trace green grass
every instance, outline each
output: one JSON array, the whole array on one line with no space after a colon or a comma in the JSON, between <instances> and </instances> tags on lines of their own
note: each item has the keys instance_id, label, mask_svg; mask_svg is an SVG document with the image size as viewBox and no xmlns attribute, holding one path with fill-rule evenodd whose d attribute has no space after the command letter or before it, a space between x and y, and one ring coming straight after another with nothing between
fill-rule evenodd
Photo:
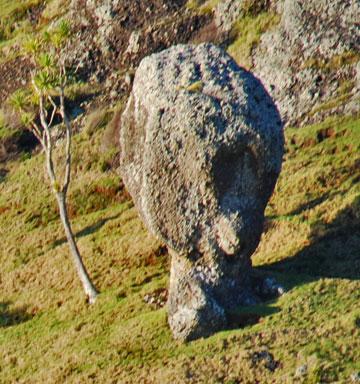
<instances>
[{"instance_id":1,"label":"green grass","mask_svg":"<svg viewBox=\"0 0 360 384\"><path fill-rule=\"evenodd\" d=\"M252 69L252 61L251 57L252 51L260 42L261 35L278 24L280 21L280 15L267 11L266 10L266 1L250 1L247 0L242 3L242 15L233 25L231 33L232 42L228 47L228 53L234 58L237 63L247 69ZM219 2L219 0L188 0L186 4L187 8L199 14L212 14ZM347 56L345 59L350 60Z\"/></svg>"},{"instance_id":2,"label":"green grass","mask_svg":"<svg viewBox=\"0 0 360 384\"><path fill-rule=\"evenodd\" d=\"M30 37L47 30L50 24L54 19L58 20L68 11L70 0L23 0L19 1L9 0L0 0L0 63L15 59L23 53L19 47L22 47L24 42ZM40 16L37 20L31 20L30 14L32 10L36 11L37 7L43 9Z\"/></svg>"},{"instance_id":3,"label":"green grass","mask_svg":"<svg viewBox=\"0 0 360 384\"><path fill-rule=\"evenodd\" d=\"M286 294L276 300L252 307L236 308L232 314L231 328L185 345L174 341L167 325L166 311L144 303L144 296L167 287L169 276L169 259L161 243L145 229L117 174L112 170L111 161L116 154L111 141L118 117L105 128L111 114L107 109L101 109L86 119L83 132L74 137L72 182L69 197L70 216L85 263L101 294L94 306L87 305L70 259L56 205L45 175L43 153L27 154L1 165L0 188L0 383L7 383L250 383L348 383L352 373L360 372L360 258L360 117L334 117L316 125L286 131L286 151L282 173L266 212L266 225L262 240L253 258L254 269L274 277L287 288ZM259 42L262 33L278 23L278 16L251 9L255 2L245 2L249 8L246 16L238 21L234 28L234 41L229 50L239 64L251 68L251 51ZM26 19L26 10L39 2L34 0L20 2L0 0L0 47L9 46L22 39L31 29ZM358 56L350 52L325 62L310 61L305 64L329 71L358 60ZM53 0L46 3L42 24L51 21L67 9L68 0ZM319 108L330 109L352 91L353 82L345 81L339 87L336 99ZM188 7L203 13L212 12L218 0L188 1ZM270 371L265 360L254 359L255 353L269 351L276 363L276 370ZM67 96L75 99L89 90L86 84L77 84ZM0 117L0 140L12 135ZM304 376L295 376L298 367L306 367ZM199 91L201 84L194 83L188 90ZM61 148L57 148L55 157L61 159ZM10 24L15 20L19 25L14 31Z\"/></svg>"},{"instance_id":4,"label":"green grass","mask_svg":"<svg viewBox=\"0 0 360 384\"><path fill-rule=\"evenodd\" d=\"M228 52L235 60L239 64L247 69L251 69L252 65L251 57L252 51L259 43L262 34L279 23L280 19L279 15L269 12L263 12L256 15L247 15L241 18L234 24L232 33L234 37L234 41L228 46Z\"/></svg>"},{"instance_id":5,"label":"green grass","mask_svg":"<svg viewBox=\"0 0 360 384\"><path fill-rule=\"evenodd\" d=\"M188 0L186 4L186 8L201 14L209 14L213 12L213 11L220 1L221 0Z\"/></svg>"},{"instance_id":6,"label":"green grass","mask_svg":"<svg viewBox=\"0 0 360 384\"><path fill-rule=\"evenodd\" d=\"M43 2L40 0L25 0L21 1L5 0L0 0L0 42L5 40L9 40L20 34L31 32L32 28L30 23L27 17L27 12L33 7L37 6Z\"/></svg>"},{"instance_id":7,"label":"green grass","mask_svg":"<svg viewBox=\"0 0 360 384\"><path fill-rule=\"evenodd\" d=\"M70 202L73 225L82 254L96 285L102 293L93 307L86 304L71 262L61 226L57 218L57 209L43 173L43 154L7 163L9 173L0 184L1 271L0 286L0 382L5 383L21 382L78 383L171 383L318 383L348 382L351 374L360 370L360 269L358 253L360 246L359 172L360 152L360 119L338 117L327 120L320 124L299 129L288 129L286 133L287 147L282 173L266 213L268 222L260 245L253 259L255 268L276 278L287 287L287 293L277 300L254 307L236 309L232 328L206 338L182 345L172 339L166 320L166 310L153 308L144 302L144 296L168 285L169 258L162 250L162 244L147 232L121 186L119 176L102 168L99 150L105 129L101 125L89 135L85 131L74 138L74 168ZM277 368L272 372L263 360L255 360L254 352L271 352ZM295 373L299 366L307 366L306 376L296 378Z\"/></svg>"},{"instance_id":8,"label":"green grass","mask_svg":"<svg viewBox=\"0 0 360 384\"><path fill-rule=\"evenodd\" d=\"M6 0L0 0L0 17L3 18L10 17L12 16L18 19L22 18L26 13L28 9L41 3L41 1L39 0L24 0L20 1Z\"/></svg>"},{"instance_id":9,"label":"green grass","mask_svg":"<svg viewBox=\"0 0 360 384\"><path fill-rule=\"evenodd\" d=\"M360 57L359 53L355 51L346 51L341 54L338 54L331 57L325 58L314 57L309 59L304 62L303 67L306 68L313 68L320 69L325 72L335 71L347 65L353 64L359 61Z\"/></svg>"},{"instance_id":10,"label":"green grass","mask_svg":"<svg viewBox=\"0 0 360 384\"><path fill-rule=\"evenodd\" d=\"M5 117L3 112L0 108L0 140L2 140L12 136L12 130L7 127L5 121Z\"/></svg>"}]
</instances>

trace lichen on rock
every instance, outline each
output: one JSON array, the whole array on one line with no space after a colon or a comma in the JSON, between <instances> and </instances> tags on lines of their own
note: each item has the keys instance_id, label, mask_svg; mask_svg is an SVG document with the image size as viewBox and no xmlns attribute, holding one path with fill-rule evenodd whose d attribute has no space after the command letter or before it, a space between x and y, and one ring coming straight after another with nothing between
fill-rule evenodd
<instances>
[{"instance_id":1,"label":"lichen on rock","mask_svg":"<svg viewBox=\"0 0 360 384\"><path fill-rule=\"evenodd\" d=\"M251 257L259 242L263 226L264 210L280 172L283 152L283 125L275 105L259 80L249 72L241 68L221 49L211 44L179 45L143 59L135 75L133 88L121 120L120 135L121 161L121 175L146 226L168 245L172 259L168 305L169 323L176 339L189 340L208 335L226 326L228 311L240 305L255 303L258 299L252 290L250 281Z\"/></svg>"}]
</instances>

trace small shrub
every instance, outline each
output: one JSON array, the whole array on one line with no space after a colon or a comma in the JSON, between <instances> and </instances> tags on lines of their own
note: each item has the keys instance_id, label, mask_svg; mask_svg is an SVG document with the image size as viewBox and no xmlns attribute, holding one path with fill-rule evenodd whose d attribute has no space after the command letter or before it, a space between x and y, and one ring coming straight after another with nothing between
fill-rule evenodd
<instances>
[{"instance_id":1,"label":"small shrub","mask_svg":"<svg viewBox=\"0 0 360 384\"><path fill-rule=\"evenodd\" d=\"M84 130L88 137L90 137L98 130L104 127L109 121L111 117L111 113L110 113L105 109L98 109L89 114L86 120Z\"/></svg>"},{"instance_id":2,"label":"small shrub","mask_svg":"<svg viewBox=\"0 0 360 384\"><path fill-rule=\"evenodd\" d=\"M97 92L97 87L92 84L81 82L75 82L67 87L66 92L66 96L69 100L73 101L85 97L83 96L88 96L92 95Z\"/></svg>"},{"instance_id":3,"label":"small shrub","mask_svg":"<svg viewBox=\"0 0 360 384\"><path fill-rule=\"evenodd\" d=\"M188 0L186 4L186 7L191 10L196 10L206 1L204 0Z\"/></svg>"},{"instance_id":4,"label":"small shrub","mask_svg":"<svg viewBox=\"0 0 360 384\"><path fill-rule=\"evenodd\" d=\"M8 128L6 123L5 122L5 118L3 110L0 109L0 140L3 139L7 138L7 137L11 136L12 130Z\"/></svg>"},{"instance_id":5,"label":"small shrub","mask_svg":"<svg viewBox=\"0 0 360 384\"><path fill-rule=\"evenodd\" d=\"M0 123L3 127L6 127L11 130L18 130L24 128L20 115L9 108L5 107L2 112L2 124Z\"/></svg>"},{"instance_id":6,"label":"small shrub","mask_svg":"<svg viewBox=\"0 0 360 384\"><path fill-rule=\"evenodd\" d=\"M107 124L106 128L102 137L100 149L103 154L109 151L119 147L119 132L121 117L123 111L125 106L125 102L120 102L115 111L112 118L108 124Z\"/></svg>"},{"instance_id":7,"label":"small shrub","mask_svg":"<svg viewBox=\"0 0 360 384\"><path fill-rule=\"evenodd\" d=\"M357 318L356 316L355 322L355 326L358 328L360 328L360 316L358 316Z\"/></svg>"},{"instance_id":8,"label":"small shrub","mask_svg":"<svg viewBox=\"0 0 360 384\"><path fill-rule=\"evenodd\" d=\"M12 37L13 29L12 23L10 19L8 18L4 18L6 19L0 19L0 41L4 41L9 39Z\"/></svg>"},{"instance_id":9,"label":"small shrub","mask_svg":"<svg viewBox=\"0 0 360 384\"><path fill-rule=\"evenodd\" d=\"M312 57L303 62L303 68L314 68L319 69L325 72L329 72L338 70L338 69L347 65L351 65L357 63L360 59L360 54L355 51L346 51L342 53L335 55L331 57Z\"/></svg>"},{"instance_id":10,"label":"small shrub","mask_svg":"<svg viewBox=\"0 0 360 384\"><path fill-rule=\"evenodd\" d=\"M195 11L201 14L208 14L212 13L215 7L216 7L220 0L188 0L187 4L186 2L186 7L191 10Z\"/></svg>"},{"instance_id":11,"label":"small shrub","mask_svg":"<svg viewBox=\"0 0 360 384\"><path fill-rule=\"evenodd\" d=\"M245 0L243 3L243 9L245 14L251 16L256 16L263 12L266 12L269 8L270 4L270 0Z\"/></svg>"},{"instance_id":12,"label":"small shrub","mask_svg":"<svg viewBox=\"0 0 360 384\"><path fill-rule=\"evenodd\" d=\"M110 149L107 152L103 153L99 160L99 167L101 172L105 172L111 170L111 169L115 169L119 167L119 155L120 153L118 148L114 147Z\"/></svg>"},{"instance_id":13,"label":"small shrub","mask_svg":"<svg viewBox=\"0 0 360 384\"><path fill-rule=\"evenodd\" d=\"M35 7L39 6L44 2L41 0L24 0L22 1L6 1L1 2L0 13L0 41L8 40L20 34L25 33L32 31L32 27L31 23L29 19L29 11Z\"/></svg>"},{"instance_id":14,"label":"small shrub","mask_svg":"<svg viewBox=\"0 0 360 384\"><path fill-rule=\"evenodd\" d=\"M68 8L69 0L52 0L54 1L47 2L46 8L44 10L42 14L42 18L44 22L50 21L61 16L66 13L66 12Z\"/></svg>"}]
</instances>

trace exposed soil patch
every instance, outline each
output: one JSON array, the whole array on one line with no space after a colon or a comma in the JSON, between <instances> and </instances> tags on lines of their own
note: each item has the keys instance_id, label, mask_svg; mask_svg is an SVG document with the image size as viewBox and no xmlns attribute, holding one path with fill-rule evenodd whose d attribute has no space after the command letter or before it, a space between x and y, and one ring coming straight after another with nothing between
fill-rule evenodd
<instances>
[{"instance_id":1,"label":"exposed soil patch","mask_svg":"<svg viewBox=\"0 0 360 384\"><path fill-rule=\"evenodd\" d=\"M0 141L0 163L5 162L16 157L20 153L24 151L28 152L34 149L38 143L36 138L30 131L24 130L20 130L19 132L7 138Z\"/></svg>"},{"instance_id":2,"label":"exposed soil patch","mask_svg":"<svg viewBox=\"0 0 360 384\"><path fill-rule=\"evenodd\" d=\"M25 86L28 82L30 78L30 72L32 68L32 64L28 58L20 57L16 57L16 58L0 65L0 105L4 102L8 96L18 89Z\"/></svg>"},{"instance_id":3,"label":"exposed soil patch","mask_svg":"<svg viewBox=\"0 0 360 384\"><path fill-rule=\"evenodd\" d=\"M33 26L37 25L41 17L42 13L45 8L46 4L45 2L38 4L33 6L27 10L28 19Z\"/></svg>"},{"instance_id":4,"label":"exposed soil patch","mask_svg":"<svg viewBox=\"0 0 360 384\"><path fill-rule=\"evenodd\" d=\"M336 133L334 129L335 128L325 128L327 129L322 129L317 132L317 141L320 142L328 138L334 137Z\"/></svg>"},{"instance_id":5,"label":"exposed soil patch","mask_svg":"<svg viewBox=\"0 0 360 384\"><path fill-rule=\"evenodd\" d=\"M165 288L160 288L144 296L143 300L152 307L152 308L157 309L164 307L166 304L168 296L168 290Z\"/></svg>"},{"instance_id":6,"label":"exposed soil patch","mask_svg":"<svg viewBox=\"0 0 360 384\"><path fill-rule=\"evenodd\" d=\"M312 147L316 145L316 140L314 138L310 137L308 138L306 138L303 142L301 146L303 148ZM319 140L318 142L320 142Z\"/></svg>"}]
</instances>

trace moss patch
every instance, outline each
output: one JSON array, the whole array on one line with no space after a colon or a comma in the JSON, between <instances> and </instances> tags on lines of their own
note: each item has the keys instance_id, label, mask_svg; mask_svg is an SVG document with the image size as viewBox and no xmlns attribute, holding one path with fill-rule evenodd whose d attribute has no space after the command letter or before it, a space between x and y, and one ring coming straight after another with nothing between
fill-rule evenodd
<instances>
[{"instance_id":1,"label":"moss patch","mask_svg":"<svg viewBox=\"0 0 360 384\"><path fill-rule=\"evenodd\" d=\"M280 19L280 16L276 14L268 12L263 12L255 16L248 15L240 19L234 24L233 31L234 40L228 48L228 53L234 58L237 63L247 69L252 69L252 64L251 55L252 51L259 43L262 34L279 23Z\"/></svg>"},{"instance_id":2,"label":"moss patch","mask_svg":"<svg viewBox=\"0 0 360 384\"><path fill-rule=\"evenodd\" d=\"M208 14L212 12L221 0L188 0L185 6L189 9L201 14Z\"/></svg>"}]
</instances>

